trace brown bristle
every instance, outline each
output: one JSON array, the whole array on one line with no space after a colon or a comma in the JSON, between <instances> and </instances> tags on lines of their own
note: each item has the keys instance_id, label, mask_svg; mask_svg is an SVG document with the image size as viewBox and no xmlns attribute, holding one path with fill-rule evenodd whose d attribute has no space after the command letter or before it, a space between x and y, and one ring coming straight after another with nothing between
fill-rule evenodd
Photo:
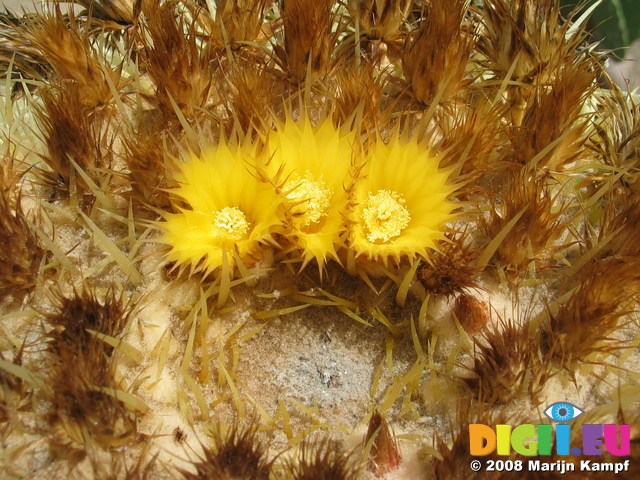
<instances>
[{"instance_id":1,"label":"brown bristle","mask_svg":"<svg viewBox=\"0 0 640 480\"><path fill-rule=\"evenodd\" d=\"M536 67L541 61L541 54L551 55L554 51L549 51L552 41L557 40L560 20L559 2L555 0L543 0L535 3L524 0L489 0L484 2L483 9L484 31L478 46L489 62L490 68L499 78L503 78L511 67L516 57L522 56L521 63L516 66L515 74L517 78L536 71ZM540 49L547 50L542 53Z\"/></svg>"},{"instance_id":2,"label":"brown bristle","mask_svg":"<svg viewBox=\"0 0 640 480\"><path fill-rule=\"evenodd\" d=\"M16 81L11 92L13 97L19 95L23 90L21 79L43 81L53 76L53 72L43 56L31 43L24 38L21 28L29 24L28 20L16 17L11 12L0 12L0 70L4 76L9 74L11 65L11 78ZM34 88L35 84L27 84L29 88Z\"/></svg>"},{"instance_id":3,"label":"brown bristle","mask_svg":"<svg viewBox=\"0 0 640 480\"><path fill-rule=\"evenodd\" d=\"M177 154L171 146L167 134L151 131L153 132L140 132L125 137L126 159L129 169L127 175L130 181L131 189L129 194L137 205L149 206L159 208L168 208L171 204L166 189L177 186L170 180L171 176L169 167L172 163L170 155Z\"/></svg>"},{"instance_id":4,"label":"brown bristle","mask_svg":"<svg viewBox=\"0 0 640 480\"><path fill-rule=\"evenodd\" d=\"M487 105L480 108L486 110L481 116L478 112L479 109L470 109L460 108L451 116L443 116L440 128L446 134L438 145L438 150L443 152L441 168L454 167L459 168L461 185L461 195L468 189L477 187L475 181L492 171L498 171L509 165L503 161L497 161L497 147L499 143L497 126L501 123L501 117L499 109Z\"/></svg>"},{"instance_id":5,"label":"brown bristle","mask_svg":"<svg viewBox=\"0 0 640 480\"><path fill-rule=\"evenodd\" d=\"M110 168L111 153L108 143L104 141L102 128L103 122L102 113L95 111L89 112L80 101L80 85L74 81L68 81L41 92L44 107L38 110L39 121L47 148L47 153L41 156L51 170L37 173L47 185L67 195L73 190L83 195L82 204L92 203L94 194L78 169L88 176L96 185L101 186L103 182L96 168ZM70 161L76 162L77 168Z\"/></svg>"},{"instance_id":6,"label":"brown bristle","mask_svg":"<svg viewBox=\"0 0 640 480\"><path fill-rule=\"evenodd\" d=\"M592 218L598 222L600 229L588 232L585 241L587 247L592 248L601 245L597 258L616 257L626 257L635 258L640 257L640 243L637 238L640 233L640 202L633 194L628 191L624 193L616 189L615 191L611 191L606 195L604 205L596 205L591 211ZM624 196L624 200L619 197Z\"/></svg>"},{"instance_id":7,"label":"brown bristle","mask_svg":"<svg viewBox=\"0 0 640 480\"><path fill-rule=\"evenodd\" d=\"M10 374L5 369L0 369L0 436L7 439L7 436L19 421L19 408L23 403L26 396L31 392L27 383L20 378ZM22 366L23 362L24 343L13 357L13 359L8 359L0 352L0 361L7 362L17 366Z\"/></svg>"},{"instance_id":8,"label":"brown bristle","mask_svg":"<svg viewBox=\"0 0 640 480\"><path fill-rule=\"evenodd\" d=\"M640 197L636 197L634 193L629 192L623 193L624 186L608 192L603 201L593 206L588 213L593 224L585 227L582 240L584 253L592 249L596 252L595 258L603 259L608 257L629 258L640 258L640 242L637 241L640 234Z\"/></svg>"},{"instance_id":9,"label":"brown bristle","mask_svg":"<svg viewBox=\"0 0 640 480\"><path fill-rule=\"evenodd\" d=\"M18 175L14 172L9 159L2 159L0 166L0 304L10 296L22 296L35 286L41 262L44 252L31 229L20 204L20 195L16 185L19 179Z\"/></svg>"},{"instance_id":10,"label":"brown bristle","mask_svg":"<svg viewBox=\"0 0 640 480\"><path fill-rule=\"evenodd\" d=\"M2 391L3 396L0 400L0 423L6 422L9 413L6 410L7 394L6 396L7 390L20 391L25 383L18 377L9 374L4 369L0 369L0 388ZM23 350L22 347L11 363L15 365L22 365L22 356ZM4 356L0 352L0 360L7 361Z\"/></svg>"},{"instance_id":11,"label":"brown bristle","mask_svg":"<svg viewBox=\"0 0 640 480\"><path fill-rule=\"evenodd\" d=\"M127 26L131 25L135 22L139 8L140 2L132 0L78 0L74 2L86 8L92 18L105 21L102 25L106 27L123 26Z\"/></svg>"},{"instance_id":12,"label":"brown bristle","mask_svg":"<svg viewBox=\"0 0 640 480\"><path fill-rule=\"evenodd\" d=\"M380 131L381 123L388 121L385 114L380 111L384 108L383 95L388 80L383 76L375 77L373 68L365 66L361 68L352 68L340 71L337 75L335 103L333 119L336 124L341 125L353 121L356 127L360 126L362 132L374 133Z\"/></svg>"},{"instance_id":13,"label":"brown bristle","mask_svg":"<svg viewBox=\"0 0 640 480\"><path fill-rule=\"evenodd\" d=\"M511 139L516 159L522 165L531 164L532 159L537 158L537 165L556 171L584 156L585 133L588 126L589 117L582 114L582 108L587 97L593 93L597 74L591 59L574 63L565 63L555 77L550 86L548 81L538 86L534 91L525 109L521 127L515 133ZM541 159L538 155L553 144L555 144Z\"/></svg>"},{"instance_id":14,"label":"brown bristle","mask_svg":"<svg viewBox=\"0 0 640 480\"><path fill-rule=\"evenodd\" d=\"M404 34L404 23L409 14L412 4L411 0L385 0L381 1L373 0L356 1L351 0L347 2L347 7L350 13L351 27L356 31L356 24L360 35L360 39L352 38L346 39L341 47L348 49L345 53L350 59L355 52L355 42L359 41L362 53L370 60L372 64L378 65L388 62L395 63L399 61L402 53L402 45Z\"/></svg>"},{"instance_id":15,"label":"brown bristle","mask_svg":"<svg viewBox=\"0 0 640 480\"><path fill-rule=\"evenodd\" d=\"M253 424L243 428L235 424L224 433L219 425L214 428L211 434L212 447L203 446L204 456L193 462L192 466L196 471L195 473L181 469L178 469L185 479L192 480L224 479L243 480L268 480L273 463L267 460L266 444L257 437L257 426Z\"/></svg>"},{"instance_id":16,"label":"brown bristle","mask_svg":"<svg viewBox=\"0 0 640 480\"><path fill-rule=\"evenodd\" d=\"M490 318L489 306L484 302L480 300L476 297L470 294L463 292L456 298L452 312L463 328L469 333L473 334L478 332L486 326Z\"/></svg>"},{"instance_id":17,"label":"brown bristle","mask_svg":"<svg viewBox=\"0 0 640 480\"><path fill-rule=\"evenodd\" d=\"M473 30L463 23L469 4L468 0L432 0L427 7L415 30L406 37L403 60L403 72L417 101L429 105L437 98L441 103L453 100L469 80L465 80L465 71L475 40Z\"/></svg>"},{"instance_id":18,"label":"brown bristle","mask_svg":"<svg viewBox=\"0 0 640 480\"><path fill-rule=\"evenodd\" d=\"M567 226L562 216L568 205L560 204L554 191L555 182L545 177L537 178L534 173L529 172L525 169L508 172L507 177L492 201L492 207L489 219L483 219L482 225L488 239L492 239L501 234L505 235L497 249L496 255L498 263L517 273L523 272L534 262L533 266L539 269L550 266L555 254L566 249L568 245L553 245L566 232Z\"/></svg>"},{"instance_id":19,"label":"brown bristle","mask_svg":"<svg viewBox=\"0 0 640 480\"><path fill-rule=\"evenodd\" d=\"M359 22L359 29L362 35L370 40L380 40L386 42L392 42L400 38L402 34L403 22L408 15L411 5L410 0L383 0L381 3L374 0L355 1L351 0L347 3L347 7L351 13L352 18L358 18Z\"/></svg>"},{"instance_id":20,"label":"brown bristle","mask_svg":"<svg viewBox=\"0 0 640 480\"><path fill-rule=\"evenodd\" d=\"M117 89L120 85L120 72L118 68L105 68L105 60L98 57L92 45L87 24L78 20L71 9L63 15L59 3L54 1L51 13L39 17L37 21L30 21L16 28L17 34L24 36L24 41L40 55L42 59L50 65L59 81L74 81L77 85L78 100L84 108L94 108L108 103L112 99L111 82ZM105 75L109 75L109 81Z\"/></svg>"},{"instance_id":21,"label":"brown bristle","mask_svg":"<svg viewBox=\"0 0 640 480\"><path fill-rule=\"evenodd\" d=\"M231 125L239 124L245 132L270 126L264 124L271 115L273 98L278 96L283 82L270 74L269 68L262 59L251 57L245 58L239 56L230 64L226 80L226 89L222 92L225 97L224 105Z\"/></svg>"},{"instance_id":22,"label":"brown bristle","mask_svg":"<svg viewBox=\"0 0 640 480\"><path fill-rule=\"evenodd\" d=\"M288 461L285 465L285 478L293 480L356 480L359 475L359 469L350 456L342 452L341 445L337 442L326 438L318 442L304 441L299 448L299 453L296 459Z\"/></svg>"},{"instance_id":23,"label":"brown bristle","mask_svg":"<svg viewBox=\"0 0 640 480\"><path fill-rule=\"evenodd\" d=\"M76 292L71 298L58 294L58 309L55 313L47 315L47 320L56 327L48 335L48 350L52 359L52 365L48 373L53 409L51 419L54 424L63 428L69 438L78 444L84 444L88 439L103 448L118 447L134 440L136 432L136 417L116 395L121 386L116 382L114 361L111 357L114 348L90 331L112 337L120 333L127 317L121 300L110 290L102 304L98 301L94 293L85 288L80 293Z\"/></svg>"},{"instance_id":24,"label":"brown bristle","mask_svg":"<svg viewBox=\"0 0 640 480\"><path fill-rule=\"evenodd\" d=\"M245 42L252 42L256 40L261 30L267 4L267 0L220 0L216 2L216 10L214 26L214 38L217 38L219 46L222 47L228 43L232 49L241 48Z\"/></svg>"},{"instance_id":25,"label":"brown bristle","mask_svg":"<svg viewBox=\"0 0 640 480\"><path fill-rule=\"evenodd\" d=\"M210 107L219 101L216 91L212 87L213 78L218 60L218 51L211 46L199 49L197 19L187 20L185 16L177 13L180 3L176 1L160 2L144 2L141 16L140 43L145 47L138 52L142 69L148 74L156 87L155 95L150 99L162 113L166 123L177 123L178 117L176 107L188 118L193 118L201 108ZM197 9L193 12L197 16Z\"/></svg>"},{"instance_id":26,"label":"brown bristle","mask_svg":"<svg viewBox=\"0 0 640 480\"><path fill-rule=\"evenodd\" d=\"M375 410L370 419L367 432L364 439L365 449L369 444L371 445L370 452L367 464L369 469L373 471L376 475L381 476L397 468L400 464L401 458L398 444L385 418L376 410Z\"/></svg>"},{"instance_id":27,"label":"brown bristle","mask_svg":"<svg viewBox=\"0 0 640 480\"><path fill-rule=\"evenodd\" d=\"M582 269L579 279L579 285L570 298L559 306L557 312L549 314L549 321L544 327L542 350L552 360L568 370L573 371L575 361L588 361L592 355L603 354L610 354L625 347L626 342L612 338L613 332L625 326L627 318L622 325L619 320L636 309L633 300L640 292L640 272L637 257L614 257L592 261Z\"/></svg>"},{"instance_id":28,"label":"brown bristle","mask_svg":"<svg viewBox=\"0 0 640 480\"><path fill-rule=\"evenodd\" d=\"M115 379L115 366L113 360L109 358L107 344L96 338L83 349L62 343L56 345L47 382L51 387L51 401L53 409L50 419L55 426L62 428L68 437L76 444L85 445L94 443L102 448L117 448L135 441L137 430L136 414L128 409L125 403L117 398L117 392L120 388Z\"/></svg>"},{"instance_id":29,"label":"brown bristle","mask_svg":"<svg viewBox=\"0 0 640 480\"><path fill-rule=\"evenodd\" d=\"M332 10L334 5L334 0L285 0L282 4L282 13L284 36L284 47L277 45L276 52L284 69L288 74L291 81L298 83L304 82L309 70L313 79L326 75L332 68L331 56L336 40L336 32L332 32L334 21L334 14Z\"/></svg>"},{"instance_id":30,"label":"brown bristle","mask_svg":"<svg viewBox=\"0 0 640 480\"><path fill-rule=\"evenodd\" d=\"M482 56L481 65L494 75L494 80L514 82L506 88L505 99L510 110L508 117L513 125L518 126L522 124L524 113L533 98L532 86L554 84L553 79L557 73L561 73L565 65L584 59L585 55L582 46L587 36L585 21L576 29L570 19L563 21L560 14L560 2L556 0L544 0L533 2L526 0L488 0L483 3L482 11L483 27L478 44L478 49ZM577 12L577 6L572 15ZM511 78L506 77L511 72Z\"/></svg>"},{"instance_id":31,"label":"brown bristle","mask_svg":"<svg viewBox=\"0 0 640 480\"><path fill-rule=\"evenodd\" d=\"M605 112L602 123L595 123L594 127L595 131L591 136L586 146L597 153L597 155L603 159L603 163L614 168L615 173L619 171L624 173L619 181L624 188L620 189L620 194L614 198L615 203L619 206L628 202L631 195L637 197L640 193L640 179L637 172L640 165L640 115L638 115L640 108L631 92L624 92L613 83L610 89L606 90L607 94L601 97L602 106Z\"/></svg>"},{"instance_id":32,"label":"brown bristle","mask_svg":"<svg viewBox=\"0 0 640 480\"><path fill-rule=\"evenodd\" d=\"M529 331L527 324L519 325L513 321L501 321L497 326L484 329L481 334L474 338L475 345L474 362L472 369L474 376L466 381L470 388L477 394L478 398L491 404L504 404L522 396L527 396L533 404L539 403L538 396L545 384L553 375L551 368L541 360L540 345L541 337L539 331Z\"/></svg>"},{"instance_id":33,"label":"brown bristle","mask_svg":"<svg viewBox=\"0 0 640 480\"><path fill-rule=\"evenodd\" d=\"M56 311L46 316L49 323L57 328L48 334L51 339L51 345L60 348L86 349L88 345L94 343L95 337L86 330L90 330L110 336L117 336L125 326L129 313L123 303L121 296L117 296L112 289L108 290L103 301L99 301L95 293L85 286L80 292L76 291L68 297L59 292L55 293ZM106 351L113 349L105 344ZM60 347L61 342L66 347Z\"/></svg>"},{"instance_id":34,"label":"brown bristle","mask_svg":"<svg viewBox=\"0 0 640 480\"><path fill-rule=\"evenodd\" d=\"M469 229L461 232L447 232L447 241L441 243L439 251L434 252L432 259L419 270L418 277L425 288L432 293L449 297L457 293L463 292L469 288L474 288L478 286L477 281L481 271L474 263L479 251L473 246Z\"/></svg>"}]
</instances>

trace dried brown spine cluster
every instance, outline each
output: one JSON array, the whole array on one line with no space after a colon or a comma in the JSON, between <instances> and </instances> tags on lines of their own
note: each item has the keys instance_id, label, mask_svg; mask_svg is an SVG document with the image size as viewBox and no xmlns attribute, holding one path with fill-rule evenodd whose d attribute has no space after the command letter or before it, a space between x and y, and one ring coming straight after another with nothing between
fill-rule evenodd
<instances>
[{"instance_id":1,"label":"dried brown spine cluster","mask_svg":"<svg viewBox=\"0 0 640 480\"><path fill-rule=\"evenodd\" d=\"M203 445L203 454L198 460L193 462L196 472L181 470L182 476L187 480L226 479L243 480L269 480L272 464L267 458L266 444L257 437L257 425L252 425L244 427L234 424L225 432L220 425L216 426L212 432L211 440L213 444L211 447Z\"/></svg>"},{"instance_id":2,"label":"dried brown spine cluster","mask_svg":"<svg viewBox=\"0 0 640 480\"><path fill-rule=\"evenodd\" d=\"M0 305L10 296L21 296L25 294L35 286L40 271L41 261L45 253L30 225L26 215L22 210L20 188L19 184L20 178L11 160L5 157L1 159L0 168Z\"/></svg>"},{"instance_id":3,"label":"dried brown spine cluster","mask_svg":"<svg viewBox=\"0 0 640 480\"><path fill-rule=\"evenodd\" d=\"M48 393L43 391L53 405L50 419L53 424L64 431L72 446L83 445L89 447L96 445L102 448L116 448L135 441L137 433L136 412L118 397L118 392L124 389L116 378L114 348L110 341L120 334L127 321L128 312L120 297L112 290L108 291L103 301L99 301L95 293L86 287L70 296L57 293L57 311L46 316L53 329L47 335L47 350L50 357L50 365L47 375Z\"/></svg>"}]
</instances>

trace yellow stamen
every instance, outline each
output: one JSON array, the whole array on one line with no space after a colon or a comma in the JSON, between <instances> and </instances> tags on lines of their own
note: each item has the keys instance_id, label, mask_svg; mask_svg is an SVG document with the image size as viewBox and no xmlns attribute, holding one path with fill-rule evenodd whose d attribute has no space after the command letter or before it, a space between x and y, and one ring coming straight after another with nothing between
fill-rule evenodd
<instances>
[{"instance_id":1,"label":"yellow stamen","mask_svg":"<svg viewBox=\"0 0 640 480\"><path fill-rule=\"evenodd\" d=\"M322 178L316 180L308 170L302 179L298 174L293 175L285 186L285 191L289 191L286 196L287 199L295 202L291 209L294 214L298 216L300 226L306 226L312 223L316 223L322 219L328 212L330 204L330 198L333 192L328 188Z\"/></svg>"},{"instance_id":2,"label":"yellow stamen","mask_svg":"<svg viewBox=\"0 0 640 480\"><path fill-rule=\"evenodd\" d=\"M365 226L368 231L367 238L370 242L375 242L379 240L386 242L400 235L408 225L411 219L408 211L404 205L406 203L404 198L398 193L394 191L384 190L380 190L374 194L370 192L363 209L363 218Z\"/></svg>"},{"instance_id":3,"label":"yellow stamen","mask_svg":"<svg viewBox=\"0 0 640 480\"><path fill-rule=\"evenodd\" d=\"M219 236L232 241L236 241L242 239L246 235L249 228L249 224L246 219L245 215L241 210L236 207L224 207L224 208L213 213L213 218L212 222L214 226L212 232L215 236Z\"/></svg>"}]
</instances>

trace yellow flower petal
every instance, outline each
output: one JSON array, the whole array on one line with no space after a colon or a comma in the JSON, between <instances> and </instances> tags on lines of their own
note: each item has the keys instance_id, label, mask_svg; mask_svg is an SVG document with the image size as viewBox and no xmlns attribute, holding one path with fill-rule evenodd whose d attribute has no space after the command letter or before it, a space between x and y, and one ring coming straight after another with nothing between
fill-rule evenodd
<instances>
[{"instance_id":1,"label":"yellow flower petal","mask_svg":"<svg viewBox=\"0 0 640 480\"><path fill-rule=\"evenodd\" d=\"M428 149L414 140L404 143L395 138L387 145L379 141L369 153L368 161L355 188L354 197L355 209L350 213L351 231L349 248L353 249L357 256L363 255L374 261L381 260L386 264L390 256L399 263L403 257L414 258L418 255L426 258L429 250L435 248L435 241L444 237L442 230L445 223L453 219L452 211L456 205L448 199L456 187L448 184L448 172L438 170L439 158L432 156Z\"/></svg>"},{"instance_id":2,"label":"yellow flower petal","mask_svg":"<svg viewBox=\"0 0 640 480\"><path fill-rule=\"evenodd\" d=\"M268 138L268 155L271 175L275 177L280 172L282 183L282 191L289 214L288 221L289 235L302 251L303 269L311 259L315 258L321 272L328 258L337 259L336 247L340 242L340 235L346 231L344 213L348 200L345 188L349 181L355 135L351 132L343 135L335 128L330 120L326 120L315 129L307 118L297 123L289 118L282 127L271 133Z\"/></svg>"},{"instance_id":3,"label":"yellow flower petal","mask_svg":"<svg viewBox=\"0 0 640 480\"><path fill-rule=\"evenodd\" d=\"M234 247L243 262L252 263L260 258L262 245L272 239L272 234L282 225L278 216L282 201L271 187L260 181L248 171L247 159L253 159L255 155L253 151L229 146L222 142L218 147L205 153L202 158L193 157L182 165L178 179L182 185L173 191L174 195L188 204L190 209L180 209L179 213L167 213L164 221L159 224L164 233L158 240L172 247L166 256L179 265L191 265L191 272L200 271L209 274L222 265L224 249L230 265L235 266Z\"/></svg>"}]
</instances>

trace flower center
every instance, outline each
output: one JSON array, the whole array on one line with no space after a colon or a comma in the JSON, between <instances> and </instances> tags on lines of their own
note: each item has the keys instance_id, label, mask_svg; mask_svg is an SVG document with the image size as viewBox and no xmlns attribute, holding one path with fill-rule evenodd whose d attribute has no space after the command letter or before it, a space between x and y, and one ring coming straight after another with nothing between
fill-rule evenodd
<instances>
[{"instance_id":1,"label":"flower center","mask_svg":"<svg viewBox=\"0 0 640 480\"><path fill-rule=\"evenodd\" d=\"M224 208L213 213L213 218L212 222L214 227L211 232L215 235L222 237L226 240L236 241L242 239L246 234L249 228L249 224L246 219L245 215L241 210L236 207L224 207Z\"/></svg>"},{"instance_id":2,"label":"flower center","mask_svg":"<svg viewBox=\"0 0 640 480\"><path fill-rule=\"evenodd\" d=\"M291 208L292 213L298 217L300 226L304 226L317 222L328 213L332 191L321 178L316 180L308 170L303 178L295 173L285 186L285 191L290 191L286 195L287 199L295 203Z\"/></svg>"},{"instance_id":3,"label":"flower center","mask_svg":"<svg viewBox=\"0 0 640 480\"><path fill-rule=\"evenodd\" d=\"M365 226L368 231L367 238L371 243L380 240L387 242L401 234L403 230L407 227L411 219L408 211L404 204L406 203L404 198L397 192L386 190L380 190L374 194L370 192L368 197L364 204L363 215Z\"/></svg>"}]
</instances>

